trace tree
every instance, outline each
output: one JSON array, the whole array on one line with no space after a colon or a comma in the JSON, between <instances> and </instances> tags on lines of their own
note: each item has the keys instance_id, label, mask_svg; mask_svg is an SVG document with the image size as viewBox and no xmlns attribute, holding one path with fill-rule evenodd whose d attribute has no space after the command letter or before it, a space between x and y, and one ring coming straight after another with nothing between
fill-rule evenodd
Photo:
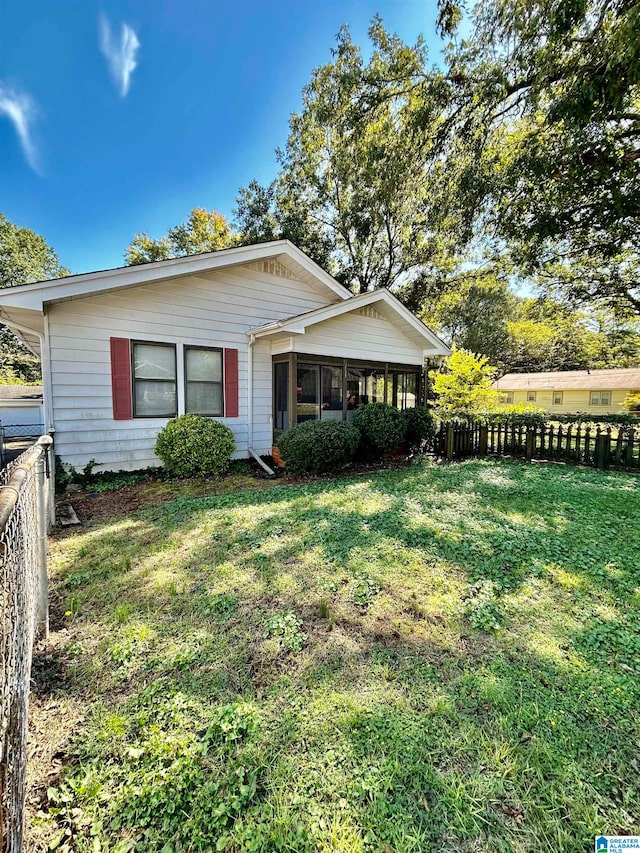
<instances>
[{"instance_id":1,"label":"tree","mask_svg":"<svg viewBox=\"0 0 640 853\"><path fill-rule=\"evenodd\" d=\"M295 240L314 256L328 257L330 271L357 293L380 287L394 287L408 275L436 265L448 249L449 235L454 231L436 227L445 219L447 196L440 191L441 158L433 147L434 131L441 119L443 91L440 76L427 71L425 45L420 41L410 47L385 31L379 19L375 19L370 30L373 51L366 62L345 27L340 31L331 62L314 70L310 83L303 90L303 109L291 117L287 146L279 153L280 171L274 186L265 189L254 183L242 191L238 200L238 228L251 239L279 234ZM420 120L416 122L416 105L410 87L396 86L396 80L423 81Z\"/></svg>"},{"instance_id":2,"label":"tree","mask_svg":"<svg viewBox=\"0 0 640 853\"><path fill-rule=\"evenodd\" d=\"M60 265L57 253L47 243L43 237L30 229L17 226L0 213L0 287L10 287L37 281L50 279L67 275L69 271ZM0 383L34 383L40 379L40 361L7 326L0 325Z\"/></svg>"},{"instance_id":3,"label":"tree","mask_svg":"<svg viewBox=\"0 0 640 853\"><path fill-rule=\"evenodd\" d=\"M220 250L236 244L237 238L223 215L215 211L208 211L202 208L192 210L186 222L168 229L167 234L157 239L151 238L144 232L134 236L125 253L125 259L128 265L134 265L188 255Z\"/></svg>"},{"instance_id":4,"label":"tree","mask_svg":"<svg viewBox=\"0 0 640 853\"><path fill-rule=\"evenodd\" d=\"M435 375L433 382L433 390L436 396L436 411L444 419L467 416L471 414L488 411L499 403L499 393L491 386L498 370L491 366L487 358L475 355L468 350L453 349L452 354L444 360L443 371Z\"/></svg>"},{"instance_id":5,"label":"tree","mask_svg":"<svg viewBox=\"0 0 640 853\"><path fill-rule=\"evenodd\" d=\"M425 279L421 287L416 281L400 295L406 298L407 290L411 290L410 306L422 320L450 344L460 349L467 350L487 357L492 364L503 366L505 349L508 341L507 321L514 313L518 299L511 290L508 281L491 270L479 270L470 272L463 272L437 280Z\"/></svg>"},{"instance_id":6,"label":"tree","mask_svg":"<svg viewBox=\"0 0 640 853\"><path fill-rule=\"evenodd\" d=\"M640 169L640 43L637 3L630 0L539 0L478 0L472 11L472 36L449 47L446 77L453 106L443 124L452 194L468 222L479 223L486 240L495 235L499 251L506 247L522 272L537 276L542 287L569 298L626 305L640 314ZM440 0L440 27L445 34L453 37L463 15L455 0Z\"/></svg>"},{"instance_id":7,"label":"tree","mask_svg":"<svg viewBox=\"0 0 640 853\"><path fill-rule=\"evenodd\" d=\"M54 249L49 246L43 237L30 229L17 226L8 220L4 214L0 213L0 287L11 287L35 281L50 279L67 275L69 271L60 265L58 256Z\"/></svg>"},{"instance_id":8,"label":"tree","mask_svg":"<svg viewBox=\"0 0 640 853\"><path fill-rule=\"evenodd\" d=\"M640 365L640 320L602 306L571 311L566 304L550 298L523 298L514 292L506 274L490 268L456 272L438 279L424 278L410 283L398 293L404 302L449 344L484 356L499 369L500 373L632 366Z\"/></svg>"}]
</instances>

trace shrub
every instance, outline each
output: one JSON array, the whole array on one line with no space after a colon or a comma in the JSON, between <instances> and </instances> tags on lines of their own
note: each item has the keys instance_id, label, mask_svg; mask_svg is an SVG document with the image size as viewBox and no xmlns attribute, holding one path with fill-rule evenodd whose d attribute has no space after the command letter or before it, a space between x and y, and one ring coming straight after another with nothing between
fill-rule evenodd
<instances>
[{"instance_id":1,"label":"shrub","mask_svg":"<svg viewBox=\"0 0 640 853\"><path fill-rule=\"evenodd\" d=\"M640 392L632 393L630 391L623 402L623 406L626 411L636 413L640 413Z\"/></svg>"},{"instance_id":2,"label":"shrub","mask_svg":"<svg viewBox=\"0 0 640 853\"><path fill-rule=\"evenodd\" d=\"M543 426L550 417L546 411L542 408L527 404L520 403L516 404L501 404L488 411L478 413L476 417L489 423L500 424L505 424L509 426L534 426L539 427Z\"/></svg>"},{"instance_id":3,"label":"shrub","mask_svg":"<svg viewBox=\"0 0 640 853\"><path fill-rule=\"evenodd\" d=\"M278 441L278 448L287 468L293 472L323 473L342 467L353 459L360 441L360 434L355 427L340 421L308 421L290 428Z\"/></svg>"},{"instance_id":4,"label":"shrub","mask_svg":"<svg viewBox=\"0 0 640 853\"><path fill-rule=\"evenodd\" d=\"M485 356L475 355L467 350L454 348L450 356L444 360L442 371L436 374L433 381L433 390L436 396L436 411L443 420L476 415L480 412L494 409L499 401L499 392L492 386L496 371Z\"/></svg>"},{"instance_id":5,"label":"shrub","mask_svg":"<svg viewBox=\"0 0 640 853\"><path fill-rule=\"evenodd\" d=\"M406 433L406 440L412 451L417 452L423 451L436 434L436 421L430 410L426 407L418 406L404 411L407 426Z\"/></svg>"},{"instance_id":6,"label":"shrub","mask_svg":"<svg viewBox=\"0 0 640 853\"><path fill-rule=\"evenodd\" d=\"M155 447L155 453L162 461L169 472L177 476L218 475L227 471L229 467L231 456L235 448L235 440L232 432L226 425L200 415L184 414L169 421L159 432Z\"/></svg>"},{"instance_id":7,"label":"shrub","mask_svg":"<svg viewBox=\"0 0 640 853\"><path fill-rule=\"evenodd\" d=\"M407 423L404 413L393 406L382 402L365 404L354 412L354 424L360 432L362 441L363 449L375 454L394 451L404 441L407 428Z\"/></svg>"}]
</instances>

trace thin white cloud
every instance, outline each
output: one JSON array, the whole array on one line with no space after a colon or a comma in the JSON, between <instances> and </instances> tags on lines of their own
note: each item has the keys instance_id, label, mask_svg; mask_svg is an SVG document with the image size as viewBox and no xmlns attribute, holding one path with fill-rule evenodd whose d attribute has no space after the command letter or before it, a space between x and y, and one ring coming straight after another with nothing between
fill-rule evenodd
<instances>
[{"instance_id":1,"label":"thin white cloud","mask_svg":"<svg viewBox=\"0 0 640 853\"><path fill-rule=\"evenodd\" d=\"M106 16L102 14L99 20L99 41L101 50L107 60L112 76L122 97L126 96L130 86L131 76L137 65L135 57L140 43L135 31L127 24L123 22L119 40L114 33Z\"/></svg>"},{"instance_id":2,"label":"thin white cloud","mask_svg":"<svg viewBox=\"0 0 640 853\"><path fill-rule=\"evenodd\" d=\"M37 151L32 135L32 127L37 111L34 103L29 95L5 84L0 81L0 115L7 117L13 125L20 142L23 153L28 163L34 171L39 171Z\"/></svg>"}]
</instances>

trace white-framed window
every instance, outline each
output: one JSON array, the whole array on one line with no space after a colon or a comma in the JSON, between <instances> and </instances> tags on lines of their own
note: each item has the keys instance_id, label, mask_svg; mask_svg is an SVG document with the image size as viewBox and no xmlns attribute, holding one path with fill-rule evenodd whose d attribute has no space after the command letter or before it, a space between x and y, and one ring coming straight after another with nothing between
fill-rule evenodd
<instances>
[{"instance_id":1,"label":"white-framed window","mask_svg":"<svg viewBox=\"0 0 640 853\"><path fill-rule=\"evenodd\" d=\"M514 392L512 391L505 391L507 392L503 392L504 400L505 404L513 404L514 400Z\"/></svg>"},{"instance_id":2,"label":"white-framed window","mask_svg":"<svg viewBox=\"0 0 640 853\"><path fill-rule=\"evenodd\" d=\"M223 376L223 352L221 348L207 348L191 346L184 346L185 407L185 412L215 417L221 417L224 413Z\"/></svg>"},{"instance_id":3,"label":"white-framed window","mask_svg":"<svg viewBox=\"0 0 640 853\"><path fill-rule=\"evenodd\" d=\"M176 417L177 411L176 344L132 341L133 418L149 418Z\"/></svg>"},{"instance_id":4,"label":"white-framed window","mask_svg":"<svg viewBox=\"0 0 640 853\"><path fill-rule=\"evenodd\" d=\"M590 391L590 405L595 406L611 406L611 391Z\"/></svg>"},{"instance_id":5,"label":"white-framed window","mask_svg":"<svg viewBox=\"0 0 640 853\"><path fill-rule=\"evenodd\" d=\"M534 402L536 401L537 393L536 391L527 391L527 402Z\"/></svg>"},{"instance_id":6,"label":"white-framed window","mask_svg":"<svg viewBox=\"0 0 640 853\"><path fill-rule=\"evenodd\" d=\"M552 402L553 400L553 405L562 405L563 403L563 392L561 391L553 391Z\"/></svg>"}]
</instances>

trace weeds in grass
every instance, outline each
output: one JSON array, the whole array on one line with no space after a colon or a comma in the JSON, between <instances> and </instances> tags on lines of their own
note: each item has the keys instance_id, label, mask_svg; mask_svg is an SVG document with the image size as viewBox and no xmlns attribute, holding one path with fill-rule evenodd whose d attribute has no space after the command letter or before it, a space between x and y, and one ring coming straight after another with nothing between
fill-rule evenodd
<instances>
[{"instance_id":1,"label":"weeds in grass","mask_svg":"<svg viewBox=\"0 0 640 853\"><path fill-rule=\"evenodd\" d=\"M491 580L484 580L470 586L466 599L466 606L465 613L471 625L478 630L495 633L501 628L505 620L504 613L497 596L498 588L496 583Z\"/></svg>"},{"instance_id":2,"label":"weeds in grass","mask_svg":"<svg viewBox=\"0 0 640 853\"><path fill-rule=\"evenodd\" d=\"M265 637L273 637L277 638L283 648L296 653L300 652L308 636L302 631L302 621L291 611L281 614L272 617L268 620L265 632Z\"/></svg>"},{"instance_id":3,"label":"weeds in grass","mask_svg":"<svg viewBox=\"0 0 640 853\"><path fill-rule=\"evenodd\" d=\"M599 833L640 833L637 744L640 740L640 627L640 543L633 533L640 511L640 480L621 474L475 460L447 467L427 464L359 479L172 501L125 517L94 522L52 544L53 593L77 598L76 614L57 637L61 653L71 664L52 711L35 704L36 722L53 736L65 714L74 721L80 704L86 715L72 730L62 779L49 779L50 793L36 820L27 820L31 849L45 849L51 841L61 853L203 853L209 851L395 853L558 850L582 853Z\"/></svg>"},{"instance_id":4,"label":"weeds in grass","mask_svg":"<svg viewBox=\"0 0 640 853\"><path fill-rule=\"evenodd\" d=\"M352 586L349 599L353 603L364 608L368 608L372 603L374 598L380 590L380 584L373 578L365 575L357 577Z\"/></svg>"}]
</instances>

